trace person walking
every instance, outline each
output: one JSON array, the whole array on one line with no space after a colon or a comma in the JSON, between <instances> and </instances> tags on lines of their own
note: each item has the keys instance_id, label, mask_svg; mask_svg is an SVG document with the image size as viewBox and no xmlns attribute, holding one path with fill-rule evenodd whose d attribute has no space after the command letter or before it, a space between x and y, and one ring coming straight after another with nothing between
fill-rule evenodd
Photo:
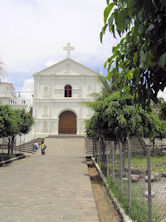
<instances>
[{"instance_id":1,"label":"person walking","mask_svg":"<svg viewBox=\"0 0 166 222\"><path fill-rule=\"evenodd\" d=\"M32 144L33 151L35 151L35 143L33 141Z\"/></svg>"},{"instance_id":2,"label":"person walking","mask_svg":"<svg viewBox=\"0 0 166 222\"><path fill-rule=\"evenodd\" d=\"M45 155L46 145L44 142L44 138L42 141L41 148L41 155Z\"/></svg>"}]
</instances>

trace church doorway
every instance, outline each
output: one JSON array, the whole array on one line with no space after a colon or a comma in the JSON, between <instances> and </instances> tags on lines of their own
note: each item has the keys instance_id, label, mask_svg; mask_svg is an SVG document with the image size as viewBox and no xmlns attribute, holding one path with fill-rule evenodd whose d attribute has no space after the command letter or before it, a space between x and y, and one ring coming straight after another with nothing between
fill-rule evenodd
<instances>
[{"instance_id":1,"label":"church doorway","mask_svg":"<svg viewBox=\"0 0 166 222\"><path fill-rule=\"evenodd\" d=\"M77 125L76 117L75 113L74 113L70 111L65 111L61 113L59 117L59 134L76 134L77 130L76 127L77 129L76 125Z\"/></svg>"}]
</instances>

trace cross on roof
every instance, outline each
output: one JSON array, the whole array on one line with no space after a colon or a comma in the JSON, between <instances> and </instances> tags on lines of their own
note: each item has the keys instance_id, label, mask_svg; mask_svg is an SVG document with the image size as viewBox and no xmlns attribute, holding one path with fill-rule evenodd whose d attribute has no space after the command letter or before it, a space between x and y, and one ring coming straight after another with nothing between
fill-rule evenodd
<instances>
[{"instance_id":1,"label":"cross on roof","mask_svg":"<svg viewBox=\"0 0 166 222\"><path fill-rule=\"evenodd\" d=\"M63 47L64 48L62 49L67 51L67 58L70 58L70 51L76 49L74 47L69 44L71 43L67 43L67 46Z\"/></svg>"}]
</instances>

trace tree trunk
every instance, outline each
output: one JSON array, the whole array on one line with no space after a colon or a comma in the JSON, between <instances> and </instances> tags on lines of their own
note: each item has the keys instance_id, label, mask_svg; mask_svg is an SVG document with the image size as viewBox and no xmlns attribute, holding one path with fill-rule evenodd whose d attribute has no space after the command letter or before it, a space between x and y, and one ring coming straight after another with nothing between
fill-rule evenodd
<instances>
[{"instance_id":1,"label":"tree trunk","mask_svg":"<svg viewBox=\"0 0 166 222\"><path fill-rule=\"evenodd\" d=\"M14 142L15 136L12 136L11 145L11 154L13 154L14 144Z\"/></svg>"},{"instance_id":2,"label":"tree trunk","mask_svg":"<svg viewBox=\"0 0 166 222\"><path fill-rule=\"evenodd\" d=\"M119 149L118 143L115 139L114 144L115 144L114 147L114 153L116 154L117 149Z\"/></svg>"},{"instance_id":3,"label":"tree trunk","mask_svg":"<svg viewBox=\"0 0 166 222\"><path fill-rule=\"evenodd\" d=\"M138 136L138 139L141 145L143 150L143 154L146 155L147 153L147 151L145 143L140 136L139 138Z\"/></svg>"},{"instance_id":4,"label":"tree trunk","mask_svg":"<svg viewBox=\"0 0 166 222\"><path fill-rule=\"evenodd\" d=\"M123 144L122 142L122 167L123 173L125 168L125 164L126 150L126 145L127 145L125 141Z\"/></svg>"},{"instance_id":5,"label":"tree trunk","mask_svg":"<svg viewBox=\"0 0 166 222\"><path fill-rule=\"evenodd\" d=\"M8 138L8 153L10 156L10 138Z\"/></svg>"}]
</instances>

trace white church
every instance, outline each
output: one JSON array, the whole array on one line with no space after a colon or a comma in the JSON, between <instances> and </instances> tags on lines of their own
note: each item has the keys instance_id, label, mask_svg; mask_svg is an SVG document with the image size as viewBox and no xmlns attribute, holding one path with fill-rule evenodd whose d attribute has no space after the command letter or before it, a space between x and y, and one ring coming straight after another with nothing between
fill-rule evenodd
<instances>
[{"instance_id":1,"label":"white church","mask_svg":"<svg viewBox=\"0 0 166 222\"><path fill-rule=\"evenodd\" d=\"M93 101L94 99L92 93L96 93L100 92L101 88L98 78L99 73L77 62L70 58L70 52L75 48L70 46L70 43L67 43L67 46L62 48L67 51L67 58L57 63L52 66L38 72L33 75L34 79L34 86L33 109L33 115L35 123L33 131L34 131L34 137L36 138L62 134L68 134L85 135L85 121L90 118L93 111L83 105L82 102L87 101Z\"/></svg>"}]
</instances>

